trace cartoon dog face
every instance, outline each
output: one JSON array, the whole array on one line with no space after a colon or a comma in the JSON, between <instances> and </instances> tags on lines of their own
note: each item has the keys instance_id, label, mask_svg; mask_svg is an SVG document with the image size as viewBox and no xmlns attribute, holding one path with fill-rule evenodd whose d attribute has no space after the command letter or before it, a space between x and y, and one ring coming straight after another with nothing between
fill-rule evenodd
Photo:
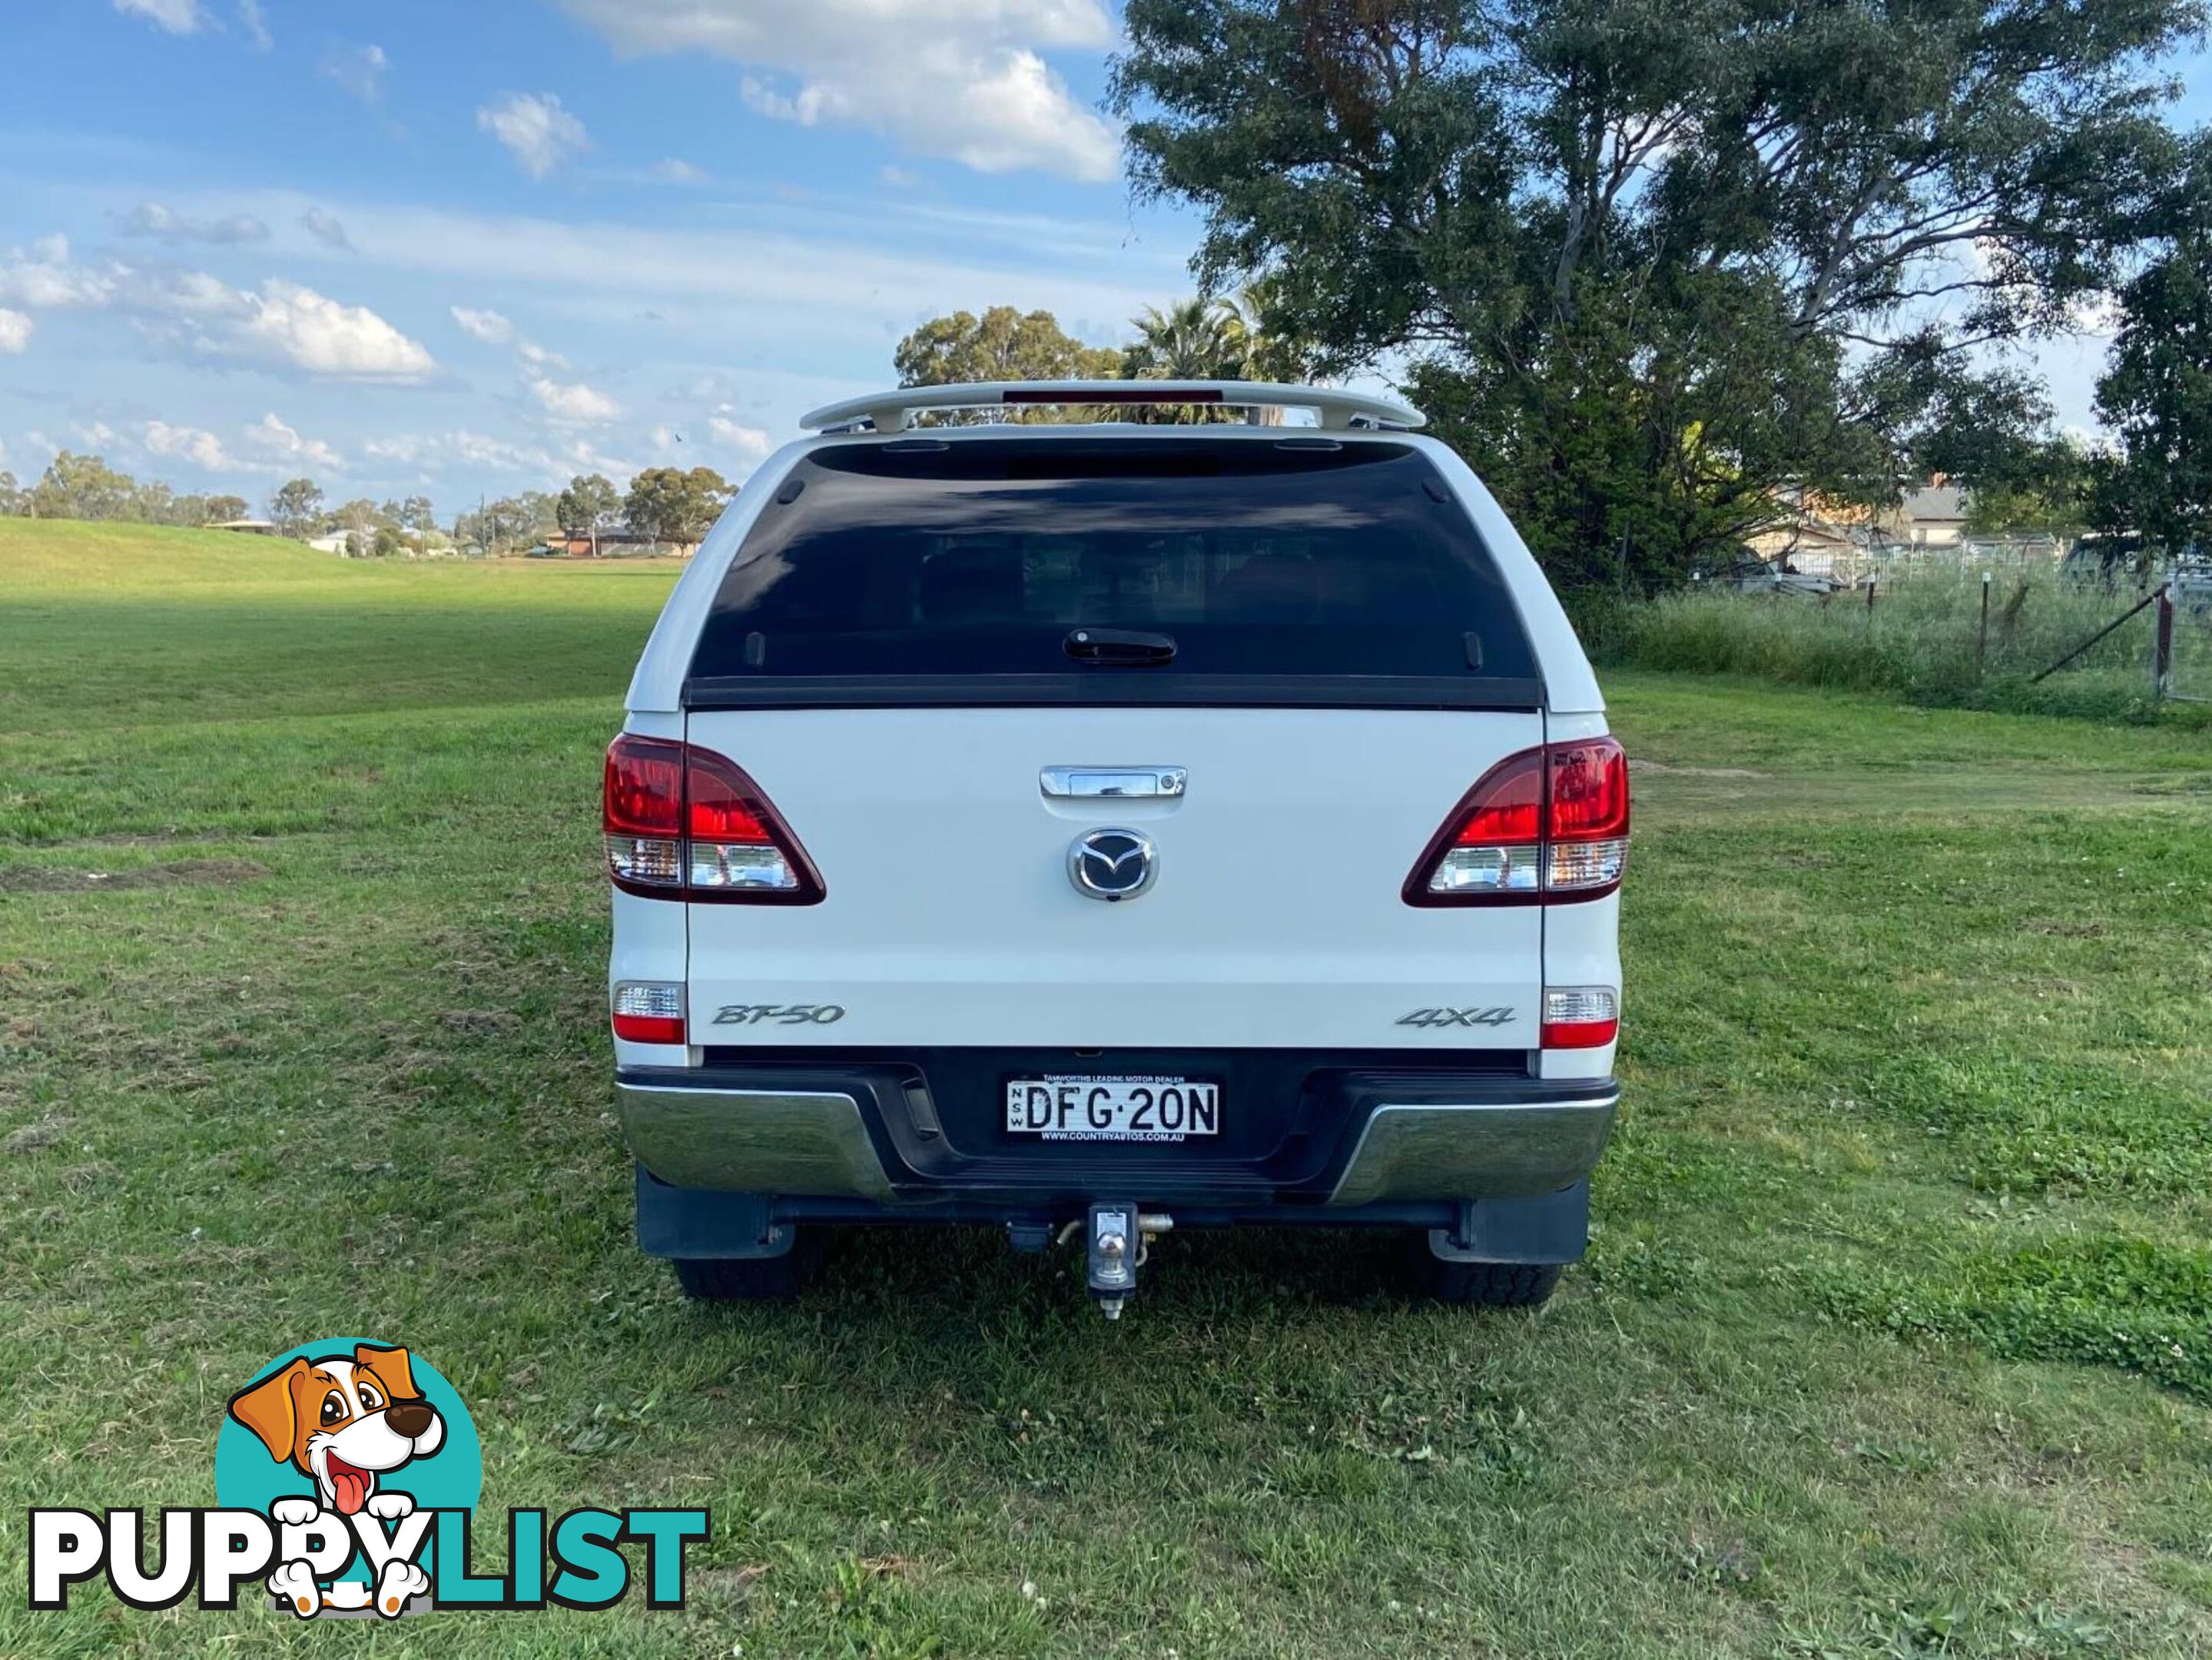
<instances>
[{"instance_id":1,"label":"cartoon dog face","mask_svg":"<svg viewBox=\"0 0 2212 1660\"><path fill-rule=\"evenodd\" d=\"M351 1355L295 1359L279 1371L234 1395L228 1413L259 1438L277 1462L289 1462L314 1481L322 1506L350 1516L361 1510L375 1489L378 1475L435 1452L445 1440L445 1423L415 1386L406 1348L358 1345Z\"/></svg>"}]
</instances>

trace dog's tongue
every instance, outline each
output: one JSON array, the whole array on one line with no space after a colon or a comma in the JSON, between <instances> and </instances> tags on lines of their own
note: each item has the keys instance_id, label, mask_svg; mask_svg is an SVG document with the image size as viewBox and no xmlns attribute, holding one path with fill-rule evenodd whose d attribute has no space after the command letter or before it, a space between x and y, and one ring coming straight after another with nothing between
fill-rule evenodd
<instances>
[{"instance_id":1,"label":"dog's tongue","mask_svg":"<svg viewBox=\"0 0 2212 1660\"><path fill-rule=\"evenodd\" d=\"M327 1472L333 1487L336 1503L341 1513L350 1517L361 1510L369 1492L370 1478L367 1473L332 1455L327 1460Z\"/></svg>"}]
</instances>

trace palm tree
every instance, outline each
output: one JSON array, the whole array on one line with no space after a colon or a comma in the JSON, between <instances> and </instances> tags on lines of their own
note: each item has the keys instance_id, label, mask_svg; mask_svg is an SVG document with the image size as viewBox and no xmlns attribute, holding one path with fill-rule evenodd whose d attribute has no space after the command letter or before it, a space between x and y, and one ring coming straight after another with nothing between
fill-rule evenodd
<instances>
[{"instance_id":1,"label":"palm tree","mask_svg":"<svg viewBox=\"0 0 2212 1660\"><path fill-rule=\"evenodd\" d=\"M1307 354L1293 337L1267 326L1267 320L1281 310L1275 278L1263 276L1245 281L1233 297L1196 295L1162 309L1152 307L1132 322L1140 337L1123 351L1122 374L1130 379L1221 380L1293 384L1305 378ZM1179 423L1241 418L1229 410L1200 408L1133 417ZM1262 424L1280 424L1282 410L1272 407L1258 412Z\"/></svg>"},{"instance_id":2,"label":"palm tree","mask_svg":"<svg viewBox=\"0 0 2212 1660\"><path fill-rule=\"evenodd\" d=\"M1165 311L1152 307L1133 321L1141 337L1124 355L1136 378L1208 380L1231 377L1241 366L1239 320L1232 305L1227 301L1200 295L1173 303Z\"/></svg>"},{"instance_id":3,"label":"palm tree","mask_svg":"<svg viewBox=\"0 0 2212 1660\"><path fill-rule=\"evenodd\" d=\"M1240 353L1242 378L1273 383L1294 384L1305 379L1307 354L1297 340L1278 326L1269 327L1269 319L1280 317L1281 305L1279 279L1271 275L1252 277L1241 284L1234 296L1218 301L1225 311Z\"/></svg>"},{"instance_id":4,"label":"palm tree","mask_svg":"<svg viewBox=\"0 0 2212 1660\"><path fill-rule=\"evenodd\" d=\"M1207 380L1244 379L1243 324L1234 306L1225 300L1198 295L1172 304L1165 310L1151 307L1132 321L1140 337L1124 352L1124 378ZM1152 418L1179 424L1231 418L1230 410L1184 407Z\"/></svg>"}]
</instances>

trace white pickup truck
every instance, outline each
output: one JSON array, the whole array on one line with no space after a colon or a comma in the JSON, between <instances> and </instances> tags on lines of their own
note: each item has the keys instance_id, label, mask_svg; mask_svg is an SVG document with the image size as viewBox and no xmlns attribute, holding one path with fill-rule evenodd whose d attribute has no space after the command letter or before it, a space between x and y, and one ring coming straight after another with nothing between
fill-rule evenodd
<instances>
[{"instance_id":1,"label":"white pickup truck","mask_svg":"<svg viewBox=\"0 0 2212 1660\"><path fill-rule=\"evenodd\" d=\"M1135 1289L1145 1241L1171 1227L1303 1225L1398 1229L1431 1293L1468 1304L1540 1303L1586 1243L1588 1179L1612 1126L1629 776L1588 661L1537 563L1475 475L1407 408L1336 390L1226 383L1118 382L908 388L821 410L750 478L677 585L642 655L605 768L605 832L614 903L611 1002L621 1118L635 1158L639 1237L697 1297L774 1296L799 1284L830 1227L901 1222L992 1223L1029 1250L1080 1228L1090 1288L1113 1315ZM963 412L1051 403L1102 415L1133 403L1311 409L1316 424L961 423Z\"/></svg>"}]
</instances>

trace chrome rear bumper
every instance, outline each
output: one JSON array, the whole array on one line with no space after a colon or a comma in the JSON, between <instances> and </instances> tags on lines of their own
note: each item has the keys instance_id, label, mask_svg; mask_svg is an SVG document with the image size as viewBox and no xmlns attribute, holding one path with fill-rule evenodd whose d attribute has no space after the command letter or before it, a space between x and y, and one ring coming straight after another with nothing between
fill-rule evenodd
<instances>
[{"instance_id":1,"label":"chrome rear bumper","mask_svg":"<svg viewBox=\"0 0 2212 1660\"><path fill-rule=\"evenodd\" d=\"M715 1088L650 1087L618 1083L618 1112L631 1150L643 1166L665 1183L682 1188L891 1200L896 1193L869 1134L856 1095L838 1091L779 1091Z\"/></svg>"},{"instance_id":2,"label":"chrome rear bumper","mask_svg":"<svg viewBox=\"0 0 2212 1660\"><path fill-rule=\"evenodd\" d=\"M1374 1108L1327 1202L1334 1207L1387 1201L1534 1197L1585 1177L1595 1166L1607 1142L1618 1104L1619 1089L1610 1084L1586 1098L1538 1103L1381 1104Z\"/></svg>"},{"instance_id":3,"label":"chrome rear bumper","mask_svg":"<svg viewBox=\"0 0 2212 1660\"><path fill-rule=\"evenodd\" d=\"M885 1158L868 1119L878 1098L870 1090L749 1088L656 1081L618 1084L619 1111L626 1138L641 1164L662 1182L678 1188L905 1202L926 1212L933 1201L962 1195L959 1183L933 1182ZM1610 1080L1592 1080L1585 1086L1529 1090L1530 1099L1378 1101L1358 1125L1349 1152L1313 1185L1285 1190L1279 1195L1344 1209L1392 1201L1524 1198L1555 1192L1588 1177L1604 1149L1617 1108L1619 1087Z\"/></svg>"}]
</instances>

